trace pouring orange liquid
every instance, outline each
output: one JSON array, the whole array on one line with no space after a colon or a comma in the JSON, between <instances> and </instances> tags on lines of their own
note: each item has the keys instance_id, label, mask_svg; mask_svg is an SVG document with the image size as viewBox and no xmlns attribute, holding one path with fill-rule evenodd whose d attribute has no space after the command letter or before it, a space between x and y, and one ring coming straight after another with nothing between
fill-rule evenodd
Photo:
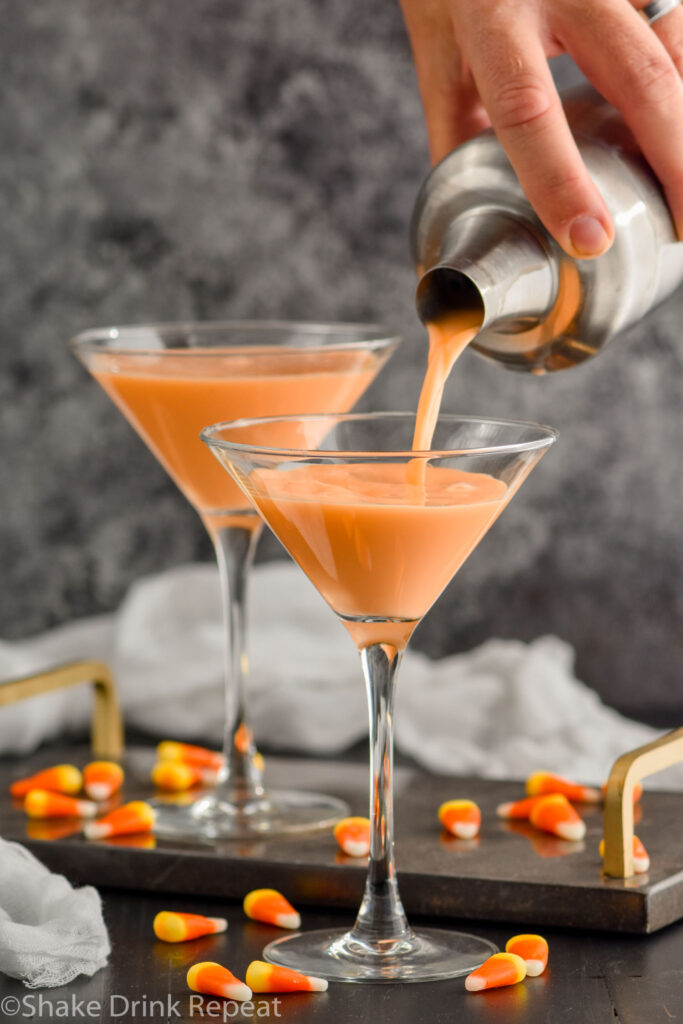
<instances>
[{"instance_id":1,"label":"pouring orange liquid","mask_svg":"<svg viewBox=\"0 0 683 1024\"><path fill-rule=\"evenodd\" d=\"M462 471L418 459L401 461L304 464L283 471L266 468L253 469L246 483L263 517L346 626L359 648L378 642L391 643L402 650L415 627L506 505L509 495L505 483L487 474ZM429 366L420 398L413 447L416 452L429 450L436 423L445 381L457 358L476 334L482 318L479 313L465 311L430 327Z\"/></svg>"},{"instance_id":2,"label":"pouring orange liquid","mask_svg":"<svg viewBox=\"0 0 683 1024\"><path fill-rule=\"evenodd\" d=\"M166 349L161 357L154 354L98 353L89 365L92 373L139 434L202 517L209 531L232 524L257 529L260 524L244 495L199 439L200 430L210 422L291 413L344 412L350 409L375 378L378 360L373 353L359 349L320 353L303 349L275 349L271 355L260 350L227 353L193 348L172 353ZM287 446L286 426L277 442Z\"/></svg>"},{"instance_id":3,"label":"pouring orange liquid","mask_svg":"<svg viewBox=\"0 0 683 1024\"><path fill-rule=\"evenodd\" d=\"M482 322L482 314L480 310L466 308L454 311L438 320L427 323L429 343L428 365L419 397L413 441L413 451L426 451L430 450L447 380L457 360L477 334ZM418 490L424 486L425 461L416 459L408 466L407 473L412 486Z\"/></svg>"},{"instance_id":4,"label":"pouring orange liquid","mask_svg":"<svg viewBox=\"0 0 683 1024\"><path fill-rule=\"evenodd\" d=\"M428 365L419 399L413 445L414 451L426 451L430 449L434 432L440 409L446 382L457 360L477 334L482 324L482 311L465 308L451 313L426 325L429 339L429 350Z\"/></svg>"}]
</instances>

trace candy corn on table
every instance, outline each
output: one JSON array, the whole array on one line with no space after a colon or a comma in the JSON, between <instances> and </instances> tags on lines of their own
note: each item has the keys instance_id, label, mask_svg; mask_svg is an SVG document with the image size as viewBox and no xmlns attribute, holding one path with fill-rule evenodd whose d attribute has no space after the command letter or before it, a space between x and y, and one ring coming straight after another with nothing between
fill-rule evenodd
<instances>
[{"instance_id":1,"label":"candy corn on table","mask_svg":"<svg viewBox=\"0 0 683 1024\"><path fill-rule=\"evenodd\" d=\"M395 775L398 860L403 901L409 914L483 921L505 921L531 931L551 926L633 933L651 933L683 917L683 794L648 792L637 809L637 831L652 859L649 872L624 880L602 876L599 846L603 829L601 805L584 805L580 811L587 830L582 841L572 842L541 832L527 821L501 820L496 814L497 805L523 796L522 783L432 776L412 767L398 766ZM9 794L10 781L51 764L69 761L82 767L90 758L87 749L51 749L20 762L0 762L0 835L26 844L47 866L79 883L206 897L213 904L242 899L249 890L270 887L286 892L297 907L346 908L350 920L361 898L367 860L342 854L331 830L292 837L245 841L170 841L147 832L108 840L87 840L82 833L83 824L69 819L31 819ZM312 784L347 801L356 815L366 814L367 769L364 763L269 758L265 770L282 785L305 788ZM155 793L150 778L154 750L134 748L125 755L126 782L115 798L122 803L147 799ZM481 832L473 838L458 839L441 827L437 814L441 805L456 798L475 800L482 813Z\"/></svg>"},{"instance_id":2,"label":"candy corn on table","mask_svg":"<svg viewBox=\"0 0 683 1024\"><path fill-rule=\"evenodd\" d=\"M209 960L225 964L241 979L273 935L275 929L246 919L239 902L103 889L102 897L113 948L109 965L89 979L82 977L63 988L30 992L22 984L0 975L0 1005L13 1012L0 1017L3 1024L30 1019L29 1010L14 1013L17 1004L2 1000L43 999L42 1012L31 1017L34 1022L63 1019L108 1024L118 1020L131 1024L194 1024L213 1021L265 1021L302 1024L358 1024L365 1021L386 1024L668 1024L683 1019L683 926L678 925L647 937L543 929L550 946L550 962L544 974L514 986L481 992L466 992L464 978L414 985L354 985L330 983L327 992L293 993L281 997L253 994L251 1006L227 1001L209 1016L208 1003L188 989L185 978L192 963ZM151 925L158 912L180 904L185 911L223 915L229 920L225 933L175 945L157 941ZM352 912L307 910L304 926L313 928L334 927L351 921ZM510 933L509 926L488 924L476 926L477 933L503 947ZM78 1016L78 1007L92 1005L87 1017ZM472 928L471 922L451 921L453 927Z\"/></svg>"}]
</instances>

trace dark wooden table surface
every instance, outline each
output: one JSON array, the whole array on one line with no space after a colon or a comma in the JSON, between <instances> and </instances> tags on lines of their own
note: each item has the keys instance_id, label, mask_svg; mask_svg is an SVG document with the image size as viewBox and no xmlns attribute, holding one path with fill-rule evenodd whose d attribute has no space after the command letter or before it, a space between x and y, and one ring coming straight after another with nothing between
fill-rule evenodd
<instances>
[{"instance_id":1,"label":"dark wooden table surface","mask_svg":"<svg viewBox=\"0 0 683 1024\"><path fill-rule=\"evenodd\" d=\"M239 904L214 903L203 899L103 890L102 895L113 948L109 965L90 979L79 979L65 988L30 992L20 983L0 976L0 1021L82 1019L110 1024L114 1021L188 1022L218 1020L286 1020L300 1024L381 1021L410 1024L578 1024L666 1024L683 1020L683 922L653 935L617 937L605 933L544 930L550 944L551 961L545 975L509 988L477 994L466 993L462 979L426 984L400 985L365 985L331 984L328 993L257 997L243 1008L232 1002L212 1006L197 996L193 1005L184 979L189 965L200 960L217 960L242 977L250 960L260 957L263 945L273 937L275 929L246 920ZM154 940L151 921L158 910L175 908L229 917L229 927L225 934L173 946ZM447 923L486 937L503 946L511 927L454 922ZM305 913L305 928L345 925L352 920L348 913L313 913Z\"/></svg>"},{"instance_id":2,"label":"dark wooden table surface","mask_svg":"<svg viewBox=\"0 0 683 1024\"><path fill-rule=\"evenodd\" d=\"M411 1024L522 1024L683 1024L683 920L649 936L537 926L550 942L550 965L544 975L510 988L478 994L466 994L463 978L427 984L395 985L331 984L328 993L255 997L252 1006L206 1002L188 991L185 979L188 966L201 960L218 960L242 978L250 960L261 958L263 946L281 932L247 920L231 889L206 887L180 896L184 880L176 873L174 890L160 878L118 880L119 889L97 877L113 949L108 966L89 979L81 978L62 989L30 991L19 982L0 975L0 1024L26 1020L87 1020L110 1024L115 1021L185 1022L219 1020L290 1020L300 1024L381 1021ZM229 928L224 934L174 946L156 941L152 931L153 916L161 909L182 910L229 918ZM444 915L429 922L485 936L503 949L506 939L515 932L534 930L529 918L500 923L457 919ZM331 893L316 906L301 905L304 929L350 926L354 916L348 901L346 909L322 908L322 904L336 902ZM413 818L419 823L420 808L409 796L420 781L406 766L399 790L399 809L405 804L399 830L400 849ZM24 816L5 803L0 806L0 834L26 842L28 838ZM56 866L78 884L95 879L79 868L77 847L65 845L66 858ZM21 764L29 770L68 759L64 750L46 749ZM0 765L2 791L19 770L16 763L7 760ZM510 852L513 861L532 853L529 842L523 836ZM48 860L59 844L33 843L34 852ZM589 851L569 858L570 862L587 856L584 871L592 870ZM353 786L344 795L361 814ZM412 906L411 923L419 924L419 903ZM654 803L647 804L642 825L648 823ZM495 829L487 841L492 845L502 840ZM316 765L316 782L333 781L320 776L320 766ZM540 851L539 871L547 859L547 851ZM439 847L438 830L432 829L435 849ZM479 861L486 843L472 855ZM432 803L444 795L434 791ZM335 769L337 783L343 773ZM553 863L566 864L563 856Z\"/></svg>"}]
</instances>

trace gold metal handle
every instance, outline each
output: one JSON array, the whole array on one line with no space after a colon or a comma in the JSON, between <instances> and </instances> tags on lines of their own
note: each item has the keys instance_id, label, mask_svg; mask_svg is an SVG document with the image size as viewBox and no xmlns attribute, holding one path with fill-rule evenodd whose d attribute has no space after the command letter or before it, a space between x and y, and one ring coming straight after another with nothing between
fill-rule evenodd
<instances>
[{"instance_id":1,"label":"gold metal handle","mask_svg":"<svg viewBox=\"0 0 683 1024\"><path fill-rule=\"evenodd\" d=\"M91 731L91 746L95 757L116 760L121 758L124 748L124 737L123 726L114 679L107 665L103 662L87 660L70 663L36 674L0 683L0 708L15 702L75 685L90 683L94 689L94 700Z\"/></svg>"},{"instance_id":2,"label":"gold metal handle","mask_svg":"<svg viewBox=\"0 0 683 1024\"><path fill-rule=\"evenodd\" d=\"M683 760L683 726L654 741L619 757L613 766L607 782L604 811L604 834L605 842L603 870L606 875L619 878L628 878L634 875L633 856L633 835L634 831L633 792L635 784L640 780Z\"/></svg>"}]
</instances>

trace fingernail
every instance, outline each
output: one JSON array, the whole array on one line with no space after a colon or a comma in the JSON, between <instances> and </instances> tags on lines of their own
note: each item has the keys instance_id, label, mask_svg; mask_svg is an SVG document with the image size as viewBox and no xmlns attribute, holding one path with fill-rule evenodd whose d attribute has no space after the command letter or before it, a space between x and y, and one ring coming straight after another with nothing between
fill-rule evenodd
<instances>
[{"instance_id":1,"label":"fingernail","mask_svg":"<svg viewBox=\"0 0 683 1024\"><path fill-rule=\"evenodd\" d=\"M592 216L580 216L572 222L569 233L571 244L577 254L581 257L590 257L599 255L609 247L610 241L608 235L600 221Z\"/></svg>"}]
</instances>

